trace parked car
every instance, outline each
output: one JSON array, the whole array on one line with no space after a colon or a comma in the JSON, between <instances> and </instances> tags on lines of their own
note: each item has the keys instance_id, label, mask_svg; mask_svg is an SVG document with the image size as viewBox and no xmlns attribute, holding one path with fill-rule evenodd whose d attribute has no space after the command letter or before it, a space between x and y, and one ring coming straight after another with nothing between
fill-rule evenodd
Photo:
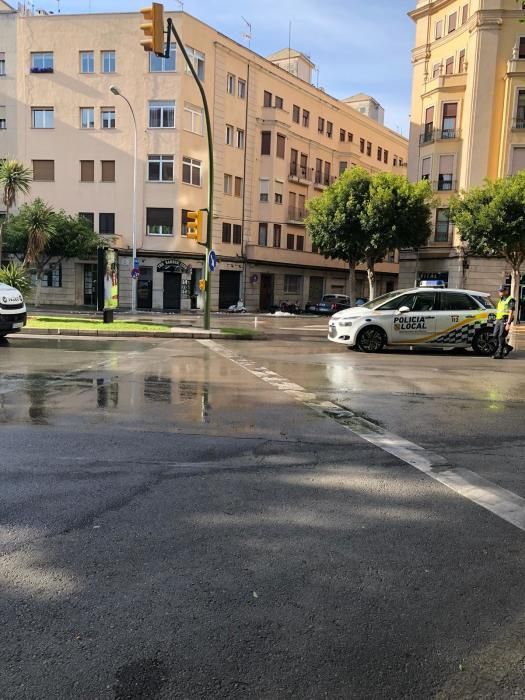
<instances>
[{"instance_id":1,"label":"parked car","mask_svg":"<svg viewBox=\"0 0 525 700\"><path fill-rule=\"evenodd\" d=\"M342 310L350 308L350 299L347 295L333 294L325 294L316 306L316 313L330 315Z\"/></svg>"},{"instance_id":2,"label":"parked car","mask_svg":"<svg viewBox=\"0 0 525 700\"><path fill-rule=\"evenodd\" d=\"M379 352L388 345L409 347L419 345L444 348L471 348L478 355L491 355L496 350L493 329L496 316L496 309L488 294L482 292L462 289L438 289L421 287L391 292L361 306L356 306L337 313L329 320L328 339L357 349L364 352Z\"/></svg>"},{"instance_id":3,"label":"parked car","mask_svg":"<svg viewBox=\"0 0 525 700\"><path fill-rule=\"evenodd\" d=\"M26 325L27 315L27 311L22 294L16 289L10 286L0 283L0 339L8 334L19 332Z\"/></svg>"}]
</instances>

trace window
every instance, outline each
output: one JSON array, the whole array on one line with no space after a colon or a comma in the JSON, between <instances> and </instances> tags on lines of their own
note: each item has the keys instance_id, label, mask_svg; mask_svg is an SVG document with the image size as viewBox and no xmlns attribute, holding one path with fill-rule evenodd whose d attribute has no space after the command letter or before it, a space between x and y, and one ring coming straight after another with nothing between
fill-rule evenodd
<instances>
[{"instance_id":1,"label":"window","mask_svg":"<svg viewBox=\"0 0 525 700\"><path fill-rule=\"evenodd\" d=\"M260 192L260 202L269 202L269 180L266 178L261 178L259 182L260 184L259 188Z\"/></svg>"},{"instance_id":2,"label":"window","mask_svg":"<svg viewBox=\"0 0 525 700\"><path fill-rule=\"evenodd\" d=\"M296 177L298 174L298 152L297 150L292 148L290 152L291 153L290 160L290 176Z\"/></svg>"},{"instance_id":3,"label":"window","mask_svg":"<svg viewBox=\"0 0 525 700\"><path fill-rule=\"evenodd\" d=\"M182 179L184 183L191 184L197 186L201 186L201 161L187 157L183 157L183 164Z\"/></svg>"},{"instance_id":4,"label":"window","mask_svg":"<svg viewBox=\"0 0 525 700\"><path fill-rule=\"evenodd\" d=\"M243 178L239 177L236 176L234 182L234 195L237 197L242 197L243 191Z\"/></svg>"},{"instance_id":5,"label":"window","mask_svg":"<svg viewBox=\"0 0 525 700\"><path fill-rule=\"evenodd\" d=\"M516 115L516 120L515 124L516 128L525 128L525 90L518 90L517 100Z\"/></svg>"},{"instance_id":6,"label":"window","mask_svg":"<svg viewBox=\"0 0 525 700\"><path fill-rule=\"evenodd\" d=\"M431 165L432 161L431 157L426 157L422 159L421 166L421 179L429 181L431 178Z\"/></svg>"},{"instance_id":7,"label":"window","mask_svg":"<svg viewBox=\"0 0 525 700\"><path fill-rule=\"evenodd\" d=\"M197 107L185 102L184 109L184 122L183 126L184 130L200 135L203 135L203 112L202 108Z\"/></svg>"},{"instance_id":8,"label":"window","mask_svg":"<svg viewBox=\"0 0 525 700\"><path fill-rule=\"evenodd\" d=\"M299 124L300 122L300 107L296 105L293 105L292 116L292 118L293 122Z\"/></svg>"},{"instance_id":9,"label":"window","mask_svg":"<svg viewBox=\"0 0 525 700\"><path fill-rule=\"evenodd\" d=\"M157 56L152 52L149 53L149 72L176 72L176 44L172 43L170 46L170 54L169 58L165 58ZM166 51L167 46L165 46Z\"/></svg>"},{"instance_id":10,"label":"window","mask_svg":"<svg viewBox=\"0 0 525 700\"><path fill-rule=\"evenodd\" d=\"M5 74L5 52L0 52L0 76L4 76Z\"/></svg>"},{"instance_id":11,"label":"window","mask_svg":"<svg viewBox=\"0 0 525 700\"><path fill-rule=\"evenodd\" d=\"M31 55L31 73L53 73L54 63L53 52L32 52Z\"/></svg>"},{"instance_id":12,"label":"window","mask_svg":"<svg viewBox=\"0 0 525 700\"><path fill-rule=\"evenodd\" d=\"M267 246L268 223L259 223L258 240L258 245L261 246Z\"/></svg>"},{"instance_id":13,"label":"window","mask_svg":"<svg viewBox=\"0 0 525 700\"><path fill-rule=\"evenodd\" d=\"M101 108L101 129L111 129L115 128L116 122L116 114L114 108Z\"/></svg>"},{"instance_id":14,"label":"window","mask_svg":"<svg viewBox=\"0 0 525 700\"><path fill-rule=\"evenodd\" d=\"M48 107L44 108L31 108L32 118L32 128L37 129L47 129L54 128L54 109Z\"/></svg>"},{"instance_id":15,"label":"window","mask_svg":"<svg viewBox=\"0 0 525 700\"><path fill-rule=\"evenodd\" d=\"M453 190L454 155L440 155L439 160L438 186L438 190L443 191L449 191Z\"/></svg>"},{"instance_id":16,"label":"window","mask_svg":"<svg viewBox=\"0 0 525 700\"><path fill-rule=\"evenodd\" d=\"M281 232L282 228L280 224L274 224L273 227L273 247L278 248L282 247L281 246Z\"/></svg>"},{"instance_id":17,"label":"window","mask_svg":"<svg viewBox=\"0 0 525 700\"><path fill-rule=\"evenodd\" d=\"M237 82L238 96L239 98L244 99L246 98L246 81L243 79L239 78Z\"/></svg>"},{"instance_id":18,"label":"window","mask_svg":"<svg viewBox=\"0 0 525 700\"><path fill-rule=\"evenodd\" d=\"M243 150L245 145L245 134L244 130L237 128L236 133L236 144L237 148Z\"/></svg>"},{"instance_id":19,"label":"window","mask_svg":"<svg viewBox=\"0 0 525 700\"><path fill-rule=\"evenodd\" d=\"M233 176L229 174L224 174L224 194L231 195L232 195L233 187Z\"/></svg>"},{"instance_id":20,"label":"window","mask_svg":"<svg viewBox=\"0 0 525 700\"><path fill-rule=\"evenodd\" d=\"M367 141L366 152L367 156L371 156L372 150L372 143Z\"/></svg>"},{"instance_id":21,"label":"window","mask_svg":"<svg viewBox=\"0 0 525 700\"><path fill-rule=\"evenodd\" d=\"M232 74L228 74L227 77L227 92L232 95L235 95L236 77Z\"/></svg>"},{"instance_id":22,"label":"window","mask_svg":"<svg viewBox=\"0 0 525 700\"><path fill-rule=\"evenodd\" d=\"M433 65L432 74L432 78L434 78L438 77L441 73L441 63L436 63Z\"/></svg>"},{"instance_id":23,"label":"window","mask_svg":"<svg viewBox=\"0 0 525 700\"><path fill-rule=\"evenodd\" d=\"M101 182L115 182L115 160L101 160Z\"/></svg>"},{"instance_id":24,"label":"window","mask_svg":"<svg viewBox=\"0 0 525 700\"><path fill-rule=\"evenodd\" d=\"M287 246L286 246L288 250L293 250L294 248L295 238L294 234L287 234Z\"/></svg>"},{"instance_id":25,"label":"window","mask_svg":"<svg viewBox=\"0 0 525 700\"><path fill-rule=\"evenodd\" d=\"M339 175L341 175L347 170L348 166L348 162L346 161L340 161L339 164Z\"/></svg>"},{"instance_id":26,"label":"window","mask_svg":"<svg viewBox=\"0 0 525 700\"><path fill-rule=\"evenodd\" d=\"M271 155L271 132L267 131L263 131L261 134L261 155Z\"/></svg>"},{"instance_id":27,"label":"window","mask_svg":"<svg viewBox=\"0 0 525 700\"><path fill-rule=\"evenodd\" d=\"M326 133L328 138L332 138L333 136L333 123L329 121L327 121L326 126Z\"/></svg>"},{"instance_id":28,"label":"window","mask_svg":"<svg viewBox=\"0 0 525 700\"><path fill-rule=\"evenodd\" d=\"M233 236L232 243L238 245L242 244L242 229L241 225L237 224L233 224Z\"/></svg>"},{"instance_id":29,"label":"window","mask_svg":"<svg viewBox=\"0 0 525 700\"><path fill-rule=\"evenodd\" d=\"M443 110L442 131L441 138L445 139L448 138L456 138L456 130L457 108L457 103L445 103L443 106Z\"/></svg>"},{"instance_id":30,"label":"window","mask_svg":"<svg viewBox=\"0 0 525 700\"><path fill-rule=\"evenodd\" d=\"M0 106L0 129L6 129L6 110L5 106Z\"/></svg>"},{"instance_id":31,"label":"window","mask_svg":"<svg viewBox=\"0 0 525 700\"><path fill-rule=\"evenodd\" d=\"M318 119L318 132L321 134L325 133L324 132L325 122L324 118L320 117Z\"/></svg>"},{"instance_id":32,"label":"window","mask_svg":"<svg viewBox=\"0 0 525 700\"><path fill-rule=\"evenodd\" d=\"M94 160L80 160L80 182L94 182Z\"/></svg>"},{"instance_id":33,"label":"window","mask_svg":"<svg viewBox=\"0 0 525 700\"><path fill-rule=\"evenodd\" d=\"M173 208L146 208L146 217L147 235L169 236L173 235Z\"/></svg>"},{"instance_id":34,"label":"window","mask_svg":"<svg viewBox=\"0 0 525 700\"><path fill-rule=\"evenodd\" d=\"M433 138L433 133L434 121L433 123L434 115L434 106L428 107L425 111L425 120L423 142L430 142Z\"/></svg>"},{"instance_id":35,"label":"window","mask_svg":"<svg viewBox=\"0 0 525 700\"><path fill-rule=\"evenodd\" d=\"M173 182L174 178L174 154L154 154L148 156L148 181L153 182Z\"/></svg>"},{"instance_id":36,"label":"window","mask_svg":"<svg viewBox=\"0 0 525 700\"><path fill-rule=\"evenodd\" d=\"M269 91L264 91L263 102L263 106L266 107L271 107L272 105L272 93L268 92Z\"/></svg>"},{"instance_id":37,"label":"window","mask_svg":"<svg viewBox=\"0 0 525 700\"><path fill-rule=\"evenodd\" d=\"M283 182L278 180L275 180L274 185L274 196L275 204L280 204L280 206L283 202Z\"/></svg>"},{"instance_id":38,"label":"window","mask_svg":"<svg viewBox=\"0 0 525 700\"><path fill-rule=\"evenodd\" d=\"M149 103L149 128L174 128L175 124L175 100L151 100Z\"/></svg>"},{"instance_id":39,"label":"window","mask_svg":"<svg viewBox=\"0 0 525 700\"><path fill-rule=\"evenodd\" d=\"M331 180L331 166L330 162L325 161L324 166L324 183L325 185L329 185Z\"/></svg>"},{"instance_id":40,"label":"window","mask_svg":"<svg viewBox=\"0 0 525 700\"><path fill-rule=\"evenodd\" d=\"M385 149L383 153L383 162L386 164L388 164L389 158L389 151Z\"/></svg>"},{"instance_id":41,"label":"window","mask_svg":"<svg viewBox=\"0 0 525 700\"><path fill-rule=\"evenodd\" d=\"M468 18L468 4L467 4L462 7L462 16L461 23L464 24L467 22Z\"/></svg>"},{"instance_id":42,"label":"window","mask_svg":"<svg viewBox=\"0 0 525 700\"><path fill-rule=\"evenodd\" d=\"M520 37L519 40L519 50L518 57L521 59L525 58L525 37Z\"/></svg>"},{"instance_id":43,"label":"window","mask_svg":"<svg viewBox=\"0 0 525 700\"><path fill-rule=\"evenodd\" d=\"M95 125L94 116L94 108L90 107L84 107L80 109L80 129L93 129Z\"/></svg>"},{"instance_id":44,"label":"window","mask_svg":"<svg viewBox=\"0 0 525 700\"><path fill-rule=\"evenodd\" d=\"M283 102L283 98L279 96L275 96L274 105L277 108L282 110L283 108L284 103Z\"/></svg>"},{"instance_id":45,"label":"window","mask_svg":"<svg viewBox=\"0 0 525 700\"><path fill-rule=\"evenodd\" d=\"M353 142L354 137L353 133L349 132L348 131L347 138L348 142Z\"/></svg>"},{"instance_id":46,"label":"window","mask_svg":"<svg viewBox=\"0 0 525 700\"><path fill-rule=\"evenodd\" d=\"M467 294L459 292L440 293L440 310L445 311L480 310L474 299Z\"/></svg>"},{"instance_id":47,"label":"window","mask_svg":"<svg viewBox=\"0 0 525 700\"><path fill-rule=\"evenodd\" d=\"M303 109L302 116L302 122L304 127L308 128L309 126L309 122L310 114L308 110Z\"/></svg>"},{"instance_id":48,"label":"window","mask_svg":"<svg viewBox=\"0 0 525 700\"><path fill-rule=\"evenodd\" d=\"M298 275L284 275L284 292L290 294L301 294L301 285L302 277Z\"/></svg>"},{"instance_id":49,"label":"window","mask_svg":"<svg viewBox=\"0 0 525 700\"><path fill-rule=\"evenodd\" d=\"M296 240L296 250L301 251L305 250L304 249L304 236L297 235Z\"/></svg>"},{"instance_id":50,"label":"window","mask_svg":"<svg viewBox=\"0 0 525 700\"><path fill-rule=\"evenodd\" d=\"M340 142L345 142L346 138L346 132L344 129L340 129Z\"/></svg>"},{"instance_id":51,"label":"window","mask_svg":"<svg viewBox=\"0 0 525 700\"><path fill-rule=\"evenodd\" d=\"M115 51L101 51L101 73L114 73L116 69L116 55Z\"/></svg>"},{"instance_id":52,"label":"window","mask_svg":"<svg viewBox=\"0 0 525 700\"><path fill-rule=\"evenodd\" d=\"M434 35L436 40L440 39L443 35L443 20L440 20L435 23L435 33Z\"/></svg>"},{"instance_id":53,"label":"window","mask_svg":"<svg viewBox=\"0 0 525 700\"><path fill-rule=\"evenodd\" d=\"M191 47L186 46L186 50L189 58L198 77L200 81L204 80L205 72L205 55L201 52ZM186 65L185 70L186 73L191 73L190 69Z\"/></svg>"},{"instance_id":54,"label":"window","mask_svg":"<svg viewBox=\"0 0 525 700\"><path fill-rule=\"evenodd\" d=\"M234 132L234 127L231 125L226 124L225 129L225 144L229 146L233 146Z\"/></svg>"},{"instance_id":55,"label":"window","mask_svg":"<svg viewBox=\"0 0 525 700\"><path fill-rule=\"evenodd\" d=\"M365 141L362 137L360 140L360 152L363 153L365 152Z\"/></svg>"},{"instance_id":56,"label":"window","mask_svg":"<svg viewBox=\"0 0 525 700\"><path fill-rule=\"evenodd\" d=\"M35 181L54 181L54 160L32 160L33 180Z\"/></svg>"},{"instance_id":57,"label":"window","mask_svg":"<svg viewBox=\"0 0 525 700\"><path fill-rule=\"evenodd\" d=\"M382 160L382 147L378 147L377 150L377 159L380 163Z\"/></svg>"},{"instance_id":58,"label":"window","mask_svg":"<svg viewBox=\"0 0 525 700\"><path fill-rule=\"evenodd\" d=\"M320 184L322 181L322 171L323 163L322 159L316 159L315 172L315 176L314 180L316 184Z\"/></svg>"},{"instance_id":59,"label":"window","mask_svg":"<svg viewBox=\"0 0 525 700\"><path fill-rule=\"evenodd\" d=\"M99 213L99 234L115 234L115 213Z\"/></svg>"},{"instance_id":60,"label":"window","mask_svg":"<svg viewBox=\"0 0 525 700\"><path fill-rule=\"evenodd\" d=\"M222 242L225 243L231 243L231 239L232 227L231 223L226 222L222 222Z\"/></svg>"},{"instance_id":61,"label":"window","mask_svg":"<svg viewBox=\"0 0 525 700\"><path fill-rule=\"evenodd\" d=\"M308 155L303 153L301 153L300 158L300 177L304 179L308 179Z\"/></svg>"},{"instance_id":62,"label":"window","mask_svg":"<svg viewBox=\"0 0 525 700\"><path fill-rule=\"evenodd\" d=\"M80 51L80 73L94 73L94 51Z\"/></svg>"},{"instance_id":63,"label":"window","mask_svg":"<svg viewBox=\"0 0 525 700\"><path fill-rule=\"evenodd\" d=\"M48 269L44 271L42 279L42 287L53 287L57 288L62 287L62 267L60 263L57 265L53 265Z\"/></svg>"},{"instance_id":64,"label":"window","mask_svg":"<svg viewBox=\"0 0 525 700\"><path fill-rule=\"evenodd\" d=\"M449 238L450 218L448 209L437 209L436 214L435 237L435 242L448 242Z\"/></svg>"},{"instance_id":65,"label":"window","mask_svg":"<svg viewBox=\"0 0 525 700\"><path fill-rule=\"evenodd\" d=\"M465 55L466 53L464 49L460 51L459 55L458 68L458 72L462 74L465 70Z\"/></svg>"},{"instance_id":66,"label":"window","mask_svg":"<svg viewBox=\"0 0 525 700\"><path fill-rule=\"evenodd\" d=\"M450 57L446 59L445 68L445 75L449 75L453 74L454 70L454 57Z\"/></svg>"},{"instance_id":67,"label":"window","mask_svg":"<svg viewBox=\"0 0 525 700\"><path fill-rule=\"evenodd\" d=\"M89 224L91 229L94 230L94 213L92 212L79 212L78 217L83 219Z\"/></svg>"},{"instance_id":68,"label":"window","mask_svg":"<svg viewBox=\"0 0 525 700\"><path fill-rule=\"evenodd\" d=\"M277 158L285 159L285 148L286 140L285 136L281 134L277 134L276 155Z\"/></svg>"},{"instance_id":69,"label":"window","mask_svg":"<svg viewBox=\"0 0 525 700\"><path fill-rule=\"evenodd\" d=\"M455 31L457 24L457 12L455 12L450 15L449 14L448 23L448 33Z\"/></svg>"}]
</instances>

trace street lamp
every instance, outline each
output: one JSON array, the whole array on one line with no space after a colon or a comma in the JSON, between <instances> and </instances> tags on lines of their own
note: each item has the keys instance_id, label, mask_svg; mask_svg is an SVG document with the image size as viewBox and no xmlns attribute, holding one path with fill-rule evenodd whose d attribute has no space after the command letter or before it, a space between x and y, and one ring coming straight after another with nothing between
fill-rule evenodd
<instances>
[{"instance_id":1,"label":"street lamp","mask_svg":"<svg viewBox=\"0 0 525 700\"><path fill-rule=\"evenodd\" d=\"M109 88L113 94L121 97L128 105L132 115L134 127L134 145L133 168L133 183L132 238L132 270L135 270L135 261L137 256L136 245L136 192L137 170L137 124L134 111L130 102L121 92L117 86L113 85ZM136 310L136 286L137 282L136 277L132 273L131 286L131 310L134 314Z\"/></svg>"}]
</instances>

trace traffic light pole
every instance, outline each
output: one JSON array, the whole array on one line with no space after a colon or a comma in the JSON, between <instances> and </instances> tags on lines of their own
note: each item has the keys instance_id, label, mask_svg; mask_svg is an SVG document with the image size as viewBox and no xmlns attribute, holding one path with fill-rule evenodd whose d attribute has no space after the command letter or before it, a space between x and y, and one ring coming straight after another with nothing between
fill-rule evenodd
<instances>
[{"instance_id":1,"label":"traffic light pole","mask_svg":"<svg viewBox=\"0 0 525 700\"><path fill-rule=\"evenodd\" d=\"M213 204L214 167L212 129L207 99L202 83L197 74L171 18L167 18L167 37L165 58L169 58L170 52L170 38L172 33L181 52L195 80L202 98L205 116L208 144L208 156L209 160L208 175L208 195L206 239L205 256L205 295L204 318L204 329L209 330L210 326L211 291L210 284L209 254L212 248Z\"/></svg>"}]
</instances>

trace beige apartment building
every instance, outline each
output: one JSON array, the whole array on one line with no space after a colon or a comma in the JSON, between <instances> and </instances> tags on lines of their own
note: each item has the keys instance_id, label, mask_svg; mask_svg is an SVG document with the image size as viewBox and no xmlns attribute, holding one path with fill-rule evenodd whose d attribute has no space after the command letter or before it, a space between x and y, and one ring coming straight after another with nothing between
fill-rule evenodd
<instances>
[{"instance_id":1,"label":"beige apartment building","mask_svg":"<svg viewBox=\"0 0 525 700\"><path fill-rule=\"evenodd\" d=\"M137 293L137 308L173 310L201 307L198 286L203 266L203 248L185 237L186 213L207 205L207 146L199 92L175 45L168 60L145 53L141 48L140 13L64 15L36 14L13 10L0 0L0 156L12 155L34 169L31 198L38 196L70 213L81 213L119 254L120 306L131 305L133 125L130 107L109 89L116 85L134 109L138 130L137 245L140 270ZM265 59L182 11L170 13L208 94L213 127L215 156L213 244L220 262L212 275L212 308L224 309L241 299L250 310L264 310L283 301L304 303L318 300L323 293L346 293L347 271L343 262L327 260L314 250L304 228L306 202L319 194L344 170L359 164L371 171L406 172L408 141L346 103L333 98L311 84L313 64L305 54L287 49ZM95 260L75 260L53 265L45 276L40 300L47 303L87 305L95 304ZM397 287L398 261L394 253L379 266L379 292ZM366 274L359 270L357 294L367 296Z\"/></svg>"},{"instance_id":2,"label":"beige apartment building","mask_svg":"<svg viewBox=\"0 0 525 700\"><path fill-rule=\"evenodd\" d=\"M525 25L519 21L525 19L525 3L506 0L420 0L410 15L416 25L416 43L413 53L413 83L408 171L410 180L429 179L440 204L434 213L434 232L426 247L415 253L402 252L400 266L400 286L412 285L414 280L431 278L442 279L452 287L466 287L492 292L510 276L510 269L503 259L480 259L469 255L462 245L459 236L449 222L448 203L453 194L482 184L485 178L493 179L515 173L525 167ZM525 278L520 293L524 296Z\"/></svg>"}]
</instances>

